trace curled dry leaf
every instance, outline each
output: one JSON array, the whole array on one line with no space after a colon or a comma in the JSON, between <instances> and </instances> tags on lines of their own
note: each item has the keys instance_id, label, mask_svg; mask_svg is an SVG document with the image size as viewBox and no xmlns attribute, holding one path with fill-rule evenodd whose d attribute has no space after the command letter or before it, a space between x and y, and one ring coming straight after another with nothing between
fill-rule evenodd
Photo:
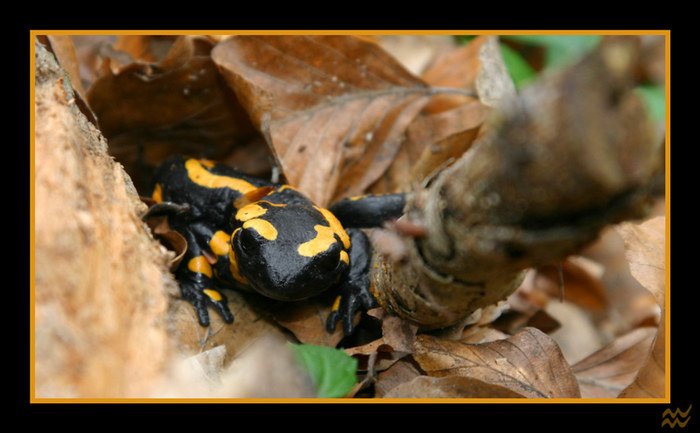
<instances>
[{"instance_id":1,"label":"curled dry leaf","mask_svg":"<svg viewBox=\"0 0 700 433\"><path fill-rule=\"evenodd\" d=\"M619 395L623 398L659 398L666 395L666 328L665 324L666 316L665 308L666 270L665 262L666 258L666 220L664 216L658 216L638 224L632 223L624 223L616 228L623 238L625 243L626 253L632 275L655 296L662 311L660 323L651 353L644 365L640 370L634 382Z\"/></svg>"},{"instance_id":2,"label":"curled dry leaf","mask_svg":"<svg viewBox=\"0 0 700 433\"><path fill-rule=\"evenodd\" d=\"M419 182L426 178L443 164L458 158L471 146L478 134L487 114L487 107L477 101L476 101L430 116L424 116L417 119L410 127L408 133L408 142L422 144L422 150L418 156L414 158L410 167L410 176L406 176L403 180L405 183L406 178Z\"/></svg>"},{"instance_id":3,"label":"curled dry leaf","mask_svg":"<svg viewBox=\"0 0 700 433\"><path fill-rule=\"evenodd\" d=\"M417 114L437 91L409 72L397 61L375 44L353 36L234 36L222 42L213 49L212 56L255 124L267 139L288 182L304 191L319 205L325 205L342 196L359 194L380 177L396 157L407 127Z\"/></svg>"},{"instance_id":4,"label":"curled dry leaf","mask_svg":"<svg viewBox=\"0 0 700 433\"><path fill-rule=\"evenodd\" d=\"M560 297L592 312L600 312L607 308L609 304L608 298L599 276L589 270L584 259L577 256L568 258L561 263L561 283L559 266L552 265L542 266L536 272L534 284L554 299Z\"/></svg>"},{"instance_id":5,"label":"curled dry leaf","mask_svg":"<svg viewBox=\"0 0 700 433\"><path fill-rule=\"evenodd\" d=\"M666 373L665 314L662 314L659 327L651 351L645 361L644 365L640 368L634 381L620 393L619 398L661 398L668 396L667 391Z\"/></svg>"},{"instance_id":6,"label":"curled dry leaf","mask_svg":"<svg viewBox=\"0 0 700 433\"><path fill-rule=\"evenodd\" d=\"M472 91L479 95L481 101L490 106L515 94L515 86L508 72L501 56L498 36L478 36L467 44L452 51L435 62L422 74L422 78L431 85L464 89ZM424 110L429 113L435 113L455 108L473 101L475 97L463 95L437 95Z\"/></svg>"},{"instance_id":7,"label":"curled dry leaf","mask_svg":"<svg viewBox=\"0 0 700 433\"><path fill-rule=\"evenodd\" d=\"M166 216L156 216L147 218L145 221L154 236L167 248L175 254L169 262L171 271L177 268L187 250L187 240L178 232L170 229Z\"/></svg>"},{"instance_id":8,"label":"curled dry leaf","mask_svg":"<svg viewBox=\"0 0 700 433\"><path fill-rule=\"evenodd\" d=\"M494 36L482 36L476 38L468 44L454 49L445 55L437 57L422 75L424 81L434 87L461 89L464 94L444 93L435 95L416 118L408 127L406 138L394 161L383 176L371 188L371 192L378 193L403 191L413 182L421 182L432 174L461 156L472 144L477 137L488 113L488 105L476 99L476 94L489 94L492 102L513 93L514 86L510 77L506 72L498 48L498 38ZM479 81L477 77L488 77Z\"/></svg>"},{"instance_id":9,"label":"curled dry leaf","mask_svg":"<svg viewBox=\"0 0 700 433\"><path fill-rule=\"evenodd\" d=\"M70 36L62 35L37 36L37 40L41 41L50 53L54 55L58 63L65 71L69 78L65 83L72 87L73 100L80 110L93 125L97 125L97 119L85 100L86 93L81 80L80 67L76 51Z\"/></svg>"},{"instance_id":10,"label":"curled dry leaf","mask_svg":"<svg viewBox=\"0 0 700 433\"><path fill-rule=\"evenodd\" d=\"M400 35L384 35L370 36L371 40L378 44L386 51L395 58L410 71L417 75L421 75L435 60L444 54L453 50L458 45L458 41L452 35L410 35L402 34Z\"/></svg>"},{"instance_id":11,"label":"curled dry leaf","mask_svg":"<svg viewBox=\"0 0 700 433\"><path fill-rule=\"evenodd\" d=\"M207 52L194 42L194 37L183 36L178 38L164 59L158 63L135 61L113 71L107 58L101 70L101 74L88 90L87 98L90 106L98 117L101 131L109 141L111 153L124 165L137 186L142 186L148 173L139 173L140 166L137 161L156 165L166 156L173 153L181 153L201 155L213 158L223 158L235 143L249 138L256 133L231 90L222 79Z\"/></svg>"},{"instance_id":12,"label":"curled dry leaf","mask_svg":"<svg viewBox=\"0 0 700 433\"><path fill-rule=\"evenodd\" d=\"M664 216L657 216L641 223L625 222L616 227L616 231L621 235L624 241L626 251L625 255L629 263L630 271L637 281L650 291L656 298L660 306L664 308L666 274L665 270L666 250L666 220Z\"/></svg>"},{"instance_id":13,"label":"curled dry leaf","mask_svg":"<svg viewBox=\"0 0 700 433\"><path fill-rule=\"evenodd\" d=\"M597 240L582 252L583 257L603 267L603 271L600 277L600 282L604 288L607 301L605 313L596 317L597 325L609 335L619 336L636 327L645 326L657 326L659 317L659 306L653 294L645 288L631 275L629 263L625 256L625 250L624 241L615 228L611 226L603 231Z\"/></svg>"},{"instance_id":14,"label":"curled dry leaf","mask_svg":"<svg viewBox=\"0 0 700 433\"><path fill-rule=\"evenodd\" d=\"M510 338L477 345L467 344L457 341L443 340L426 335L418 335L416 342L416 352L413 356L420 367L431 377L440 377L463 376L489 384L503 387L521 396L529 398L575 398L580 396L578 383L569 366L555 342L545 334L533 328L527 328Z\"/></svg>"},{"instance_id":15,"label":"curled dry leaf","mask_svg":"<svg viewBox=\"0 0 700 433\"><path fill-rule=\"evenodd\" d=\"M636 329L618 338L600 350L574 365L572 369L579 382L583 398L614 398L633 381L637 373L647 357L656 332L656 328L646 327Z\"/></svg>"},{"instance_id":16,"label":"curled dry leaf","mask_svg":"<svg viewBox=\"0 0 700 433\"><path fill-rule=\"evenodd\" d=\"M389 315L381 307L368 311L369 315L381 320L382 324L382 337L369 343L359 346L345 349L348 354L357 358L359 362L359 369L368 372L370 376L377 372L382 372L407 355L413 352L413 347L416 337L417 327L406 322L397 317Z\"/></svg>"}]
</instances>

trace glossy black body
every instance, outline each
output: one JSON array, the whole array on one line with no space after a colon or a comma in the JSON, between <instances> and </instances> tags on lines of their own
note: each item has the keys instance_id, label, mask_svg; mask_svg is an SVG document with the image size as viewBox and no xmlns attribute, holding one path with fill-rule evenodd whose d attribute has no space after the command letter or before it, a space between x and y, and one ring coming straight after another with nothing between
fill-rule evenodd
<instances>
[{"instance_id":1,"label":"glossy black body","mask_svg":"<svg viewBox=\"0 0 700 433\"><path fill-rule=\"evenodd\" d=\"M368 271L371 251L369 241L359 227L377 227L385 220L399 217L403 210L403 195L396 194L341 201L338 208L342 223L330 211L318 207L301 193L286 185L277 185L244 174L224 165L176 156L170 158L161 165L154 176L153 198L156 202L176 204L168 218L169 226L183 235L188 242L188 249L176 273L184 297L194 305L200 322L204 327L209 325L207 306L211 306L228 322L234 321L225 297L216 287L220 283L258 292L267 297L284 301L293 301L317 295L330 289L338 291L339 298L327 322L329 332L333 330L337 321L341 321L346 334L352 333L352 316L359 310L377 305L369 289Z\"/></svg>"}]
</instances>

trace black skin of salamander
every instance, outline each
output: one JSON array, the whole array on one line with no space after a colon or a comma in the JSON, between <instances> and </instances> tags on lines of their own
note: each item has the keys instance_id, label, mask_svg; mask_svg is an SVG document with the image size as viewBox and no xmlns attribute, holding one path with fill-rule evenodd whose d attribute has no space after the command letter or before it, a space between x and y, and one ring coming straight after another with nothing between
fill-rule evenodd
<instances>
[{"instance_id":1,"label":"black skin of salamander","mask_svg":"<svg viewBox=\"0 0 700 433\"><path fill-rule=\"evenodd\" d=\"M370 195L352 199L343 199L329 208L342 225L350 241L350 247L346 249L336 233L334 243L325 250L310 257L303 257L293 248L280 248L280 241L289 239L292 246L316 237L315 225L330 225L326 219L305 196L292 189L279 190L279 185L249 176L222 164L206 168L209 173L244 180L256 187L269 187L278 188L256 202L268 210L261 218L271 222L277 231L278 240L268 241L253 230L242 229L230 239L232 248L236 251L239 273L247 279L247 285L233 277L228 257L218 256L212 266L214 278L188 269L187 263L193 258L202 256L215 257L208 243L216 232L221 230L230 235L243 224L235 218L237 210L232 204L242 195L238 191L224 187L214 188L198 185L190 179L185 168L186 158L174 156L165 161L154 174L154 187L159 184L162 192L162 202L152 207L150 213L167 213L170 227L184 236L188 243L188 248L180 265L175 273L180 285L183 298L193 304L201 326L209 326L209 314L206 306L210 306L228 323L232 323L234 318L228 307L226 297L214 288L219 285L254 291L271 298L286 301L305 299L333 289L341 296L338 308L333 309L326 322L327 332L332 333L340 320L345 335L353 333L353 317L357 311L373 308L377 303L369 288L370 282L368 275L371 256L371 246L362 228L380 227L385 221L402 216L405 201L404 194ZM216 300L205 294L204 290L214 290L222 299ZM341 249L347 253L349 265L338 259Z\"/></svg>"}]
</instances>

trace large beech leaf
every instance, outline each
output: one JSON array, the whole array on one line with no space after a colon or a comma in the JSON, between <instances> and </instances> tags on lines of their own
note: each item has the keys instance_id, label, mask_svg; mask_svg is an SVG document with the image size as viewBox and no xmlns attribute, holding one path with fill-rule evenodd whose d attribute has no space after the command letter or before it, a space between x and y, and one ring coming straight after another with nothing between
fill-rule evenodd
<instances>
[{"instance_id":1,"label":"large beech leaf","mask_svg":"<svg viewBox=\"0 0 700 433\"><path fill-rule=\"evenodd\" d=\"M351 36L235 36L221 42L212 52L212 57L257 126L266 137L288 182L302 190L321 206L339 197L361 193L385 171L400 148L406 128L437 90L413 75L376 44Z\"/></svg>"},{"instance_id":2,"label":"large beech leaf","mask_svg":"<svg viewBox=\"0 0 700 433\"><path fill-rule=\"evenodd\" d=\"M549 336L534 328L526 328L509 338L481 344L467 344L463 342L442 339L426 335L418 335L416 342L416 352L413 357L428 375L434 377L464 376L507 389L521 396L529 398L578 398L580 394L578 383L569 366L556 343Z\"/></svg>"},{"instance_id":3,"label":"large beech leaf","mask_svg":"<svg viewBox=\"0 0 700 433\"><path fill-rule=\"evenodd\" d=\"M179 36L165 58L159 62L137 60L120 66L115 59L108 56L100 69L100 75L88 90L87 99L99 122L100 130L110 142L110 153L124 165L137 187L147 187L151 173L143 170L144 163L155 166L172 153L200 155L219 160L229 154L237 143L250 139L257 133L231 90L221 78L215 65L208 54L213 42L192 36Z\"/></svg>"}]
</instances>

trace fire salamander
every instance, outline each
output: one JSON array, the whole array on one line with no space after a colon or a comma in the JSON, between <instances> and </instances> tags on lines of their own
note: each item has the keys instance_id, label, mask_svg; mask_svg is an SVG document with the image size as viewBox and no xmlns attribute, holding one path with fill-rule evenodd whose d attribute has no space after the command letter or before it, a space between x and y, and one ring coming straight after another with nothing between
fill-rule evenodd
<instances>
[{"instance_id":1,"label":"fire salamander","mask_svg":"<svg viewBox=\"0 0 700 433\"><path fill-rule=\"evenodd\" d=\"M329 289L337 290L338 295L326 323L327 332L333 332L339 320L347 336L353 332L353 317L356 312L377 306L370 289L368 274L371 253L369 241L361 228L377 227L387 220L399 217L403 211L405 200L402 194L373 195L344 199L327 209L319 207L291 186L275 184L242 174L230 167L207 160L174 156L165 161L155 172L152 197L157 204L151 207L149 214L165 212L171 228L184 236L188 243L188 248L181 263L175 273L180 285L182 296L193 305L202 326L209 326L209 305L229 324L235 320L228 307L225 295L216 288L218 283L255 291L267 297L284 301L294 301L316 296Z\"/></svg>"}]
</instances>

